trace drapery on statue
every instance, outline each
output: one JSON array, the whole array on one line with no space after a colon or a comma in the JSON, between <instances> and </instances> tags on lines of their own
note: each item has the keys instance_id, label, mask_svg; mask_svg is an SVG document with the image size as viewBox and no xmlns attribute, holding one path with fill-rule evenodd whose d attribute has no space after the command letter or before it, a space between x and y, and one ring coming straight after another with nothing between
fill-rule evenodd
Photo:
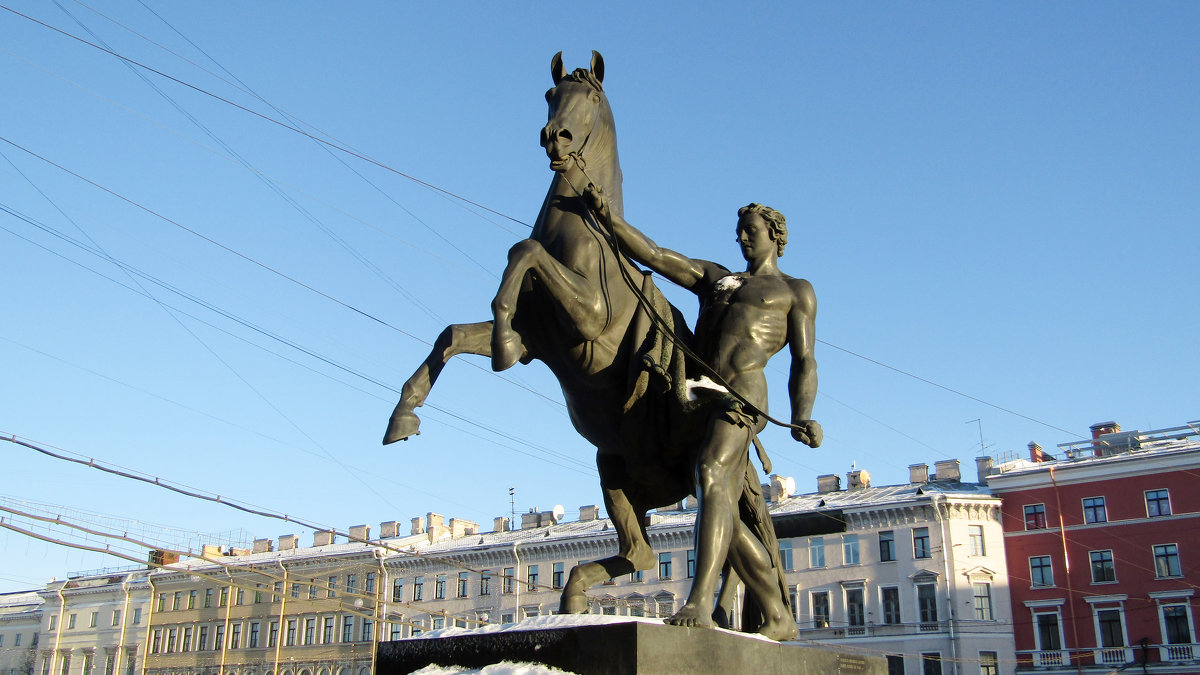
<instances>
[{"instance_id":1,"label":"drapery on statue","mask_svg":"<svg viewBox=\"0 0 1200 675\"><path fill-rule=\"evenodd\" d=\"M743 398L741 406L719 392L689 402L688 374L700 367L684 355L693 338L680 313L666 301L649 276L618 252L598 223L582 190L591 183L599 187L591 199L620 240L638 256L646 239L623 222L620 171L612 113L603 90L604 59L594 51L590 68L566 72L559 52L552 61L553 87L546 93L549 120L540 136L555 175L529 238L514 245L492 306L494 321L451 325L441 333L430 355L405 384L384 437L385 445L420 432L414 409L422 405L446 362L459 353L489 356L496 371L537 359L546 364L559 381L574 428L595 447L604 501L618 538L618 555L573 567L563 591L559 611L579 614L588 611L587 589L604 580L652 567L656 561L643 524L649 509L670 505L696 493L701 505L696 528L697 578L685 606L668 622L688 626L713 625L713 590L722 565L745 580L747 589L743 628L781 641L797 635L780 566L778 546L756 473L747 456L748 442L765 423L766 389L762 369L769 357L791 343L794 363L792 385L794 436L816 448L821 428L809 419L816 383L812 346L815 301L808 283L782 276L774 265L776 254L758 254L776 246L776 237L763 226L760 213L739 221L739 232L754 230L747 242L754 252L740 292L725 268L676 256L697 269L694 286L704 286L698 345ZM728 572L722 602L728 602L736 579ZM641 258L654 269L661 261L647 254Z\"/></svg>"}]
</instances>

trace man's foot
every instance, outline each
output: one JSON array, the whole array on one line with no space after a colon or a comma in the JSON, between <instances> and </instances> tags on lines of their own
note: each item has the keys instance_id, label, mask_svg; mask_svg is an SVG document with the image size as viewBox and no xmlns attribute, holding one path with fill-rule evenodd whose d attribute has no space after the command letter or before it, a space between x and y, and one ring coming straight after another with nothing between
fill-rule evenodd
<instances>
[{"instance_id":1,"label":"man's foot","mask_svg":"<svg viewBox=\"0 0 1200 675\"><path fill-rule=\"evenodd\" d=\"M524 347L519 334L510 328L502 329L498 325L493 328L491 349L492 353L492 367L495 372L500 372L506 370L516 364L524 353Z\"/></svg>"},{"instance_id":2,"label":"man's foot","mask_svg":"<svg viewBox=\"0 0 1200 675\"><path fill-rule=\"evenodd\" d=\"M665 620L667 624L687 627L710 628L715 627L710 612L699 607L688 604L685 604L681 610L671 617Z\"/></svg>"},{"instance_id":3,"label":"man's foot","mask_svg":"<svg viewBox=\"0 0 1200 675\"><path fill-rule=\"evenodd\" d=\"M588 612L589 608L589 604L588 599L585 593L572 590L568 588L563 591L560 601L560 614L583 614Z\"/></svg>"},{"instance_id":4,"label":"man's foot","mask_svg":"<svg viewBox=\"0 0 1200 675\"><path fill-rule=\"evenodd\" d=\"M795 639L798 634L798 628L796 622L788 616L769 620L760 627L758 633L776 641L783 641Z\"/></svg>"}]
</instances>

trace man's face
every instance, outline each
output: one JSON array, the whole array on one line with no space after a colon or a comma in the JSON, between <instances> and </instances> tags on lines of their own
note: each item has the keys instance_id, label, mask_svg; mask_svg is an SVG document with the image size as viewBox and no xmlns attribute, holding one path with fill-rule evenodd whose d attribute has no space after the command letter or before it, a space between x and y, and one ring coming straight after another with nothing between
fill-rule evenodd
<instances>
[{"instance_id":1,"label":"man's face","mask_svg":"<svg viewBox=\"0 0 1200 675\"><path fill-rule=\"evenodd\" d=\"M747 213L739 218L737 229L737 239L744 258L748 261L759 260L776 252L776 245L773 239L771 228L758 213Z\"/></svg>"}]
</instances>

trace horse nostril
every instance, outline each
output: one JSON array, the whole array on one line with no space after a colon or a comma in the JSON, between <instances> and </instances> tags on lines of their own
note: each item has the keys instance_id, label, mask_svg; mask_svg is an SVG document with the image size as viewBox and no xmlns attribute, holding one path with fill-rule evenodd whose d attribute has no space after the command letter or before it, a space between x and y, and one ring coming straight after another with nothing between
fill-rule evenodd
<instances>
[{"instance_id":1,"label":"horse nostril","mask_svg":"<svg viewBox=\"0 0 1200 675\"><path fill-rule=\"evenodd\" d=\"M557 139L565 143L570 143L573 139L572 134L566 129L561 129L557 134Z\"/></svg>"}]
</instances>

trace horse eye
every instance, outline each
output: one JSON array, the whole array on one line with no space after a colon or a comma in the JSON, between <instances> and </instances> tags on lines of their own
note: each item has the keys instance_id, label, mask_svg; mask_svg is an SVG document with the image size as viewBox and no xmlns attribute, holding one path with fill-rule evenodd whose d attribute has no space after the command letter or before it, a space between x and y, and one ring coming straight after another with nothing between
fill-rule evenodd
<instances>
[{"instance_id":1,"label":"horse eye","mask_svg":"<svg viewBox=\"0 0 1200 675\"><path fill-rule=\"evenodd\" d=\"M593 103L598 104L600 103L600 98L599 94L593 93L591 97Z\"/></svg>"}]
</instances>

